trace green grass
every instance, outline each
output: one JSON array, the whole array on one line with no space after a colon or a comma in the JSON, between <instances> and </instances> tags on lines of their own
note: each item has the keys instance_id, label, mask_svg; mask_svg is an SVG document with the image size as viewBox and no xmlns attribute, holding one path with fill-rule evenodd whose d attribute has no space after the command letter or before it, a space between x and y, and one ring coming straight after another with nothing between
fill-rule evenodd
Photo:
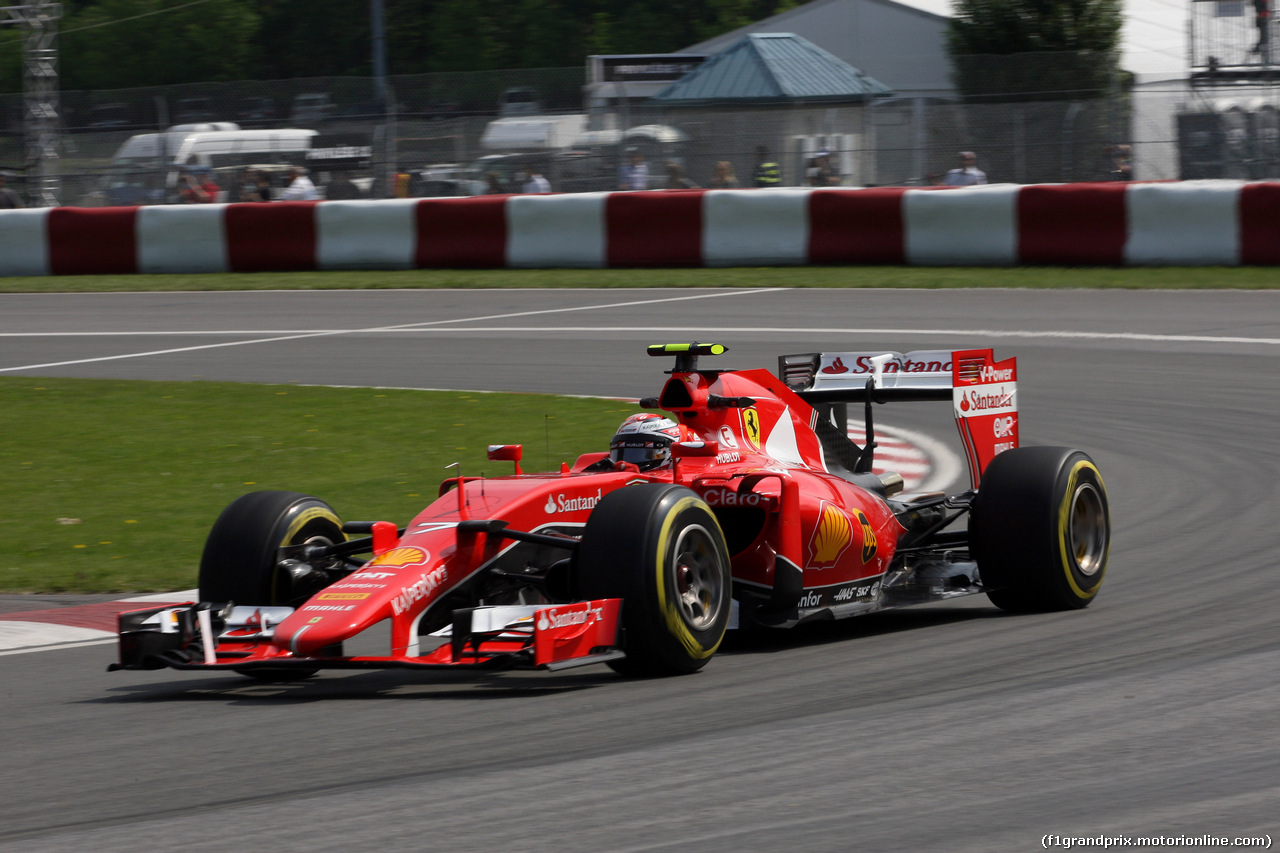
<instances>
[{"instance_id":1,"label":"green grass","mask_svg":"<svg viewBox=\"0 0 1280 853\"><path fill-rule=\"evenodd\" d=\"M604 287L609 288L672 287L970 288L975 287L1026 288L1161 289L1271 289L1280 287L1280 269L1269 267L1174 267L1102 268L1023 267L1009 268L959 267L805 267L699 269L515 270L431 270L232 274L0 277L0 293L34 292L41 293L69 292L315 289L383 289Z\"/></svg>"},{"instance_id":2,"label":"green grass","mask_svg":"<svg viewBox=\"0 0 1280 853\"><path fill-rule=\"evenodd\" d=\"M142 592L193 588L204 538L222 508L243 493L260 489L290 489L327 499L343 519L406 522L434 498L449 463L460 462L465 475L511 473L511 463L486 460L489 443L524 443L526 471L550 470L586 451L605 449L615 427L634 407L622 402L544 396L237 384L0 378L0 494L6 496L0 522L0 592Z\"/></svg>"},{"instance_id":3,"label":"green grass","mask_svg":"<svg viewBox=\"0 0 1280 853\"><path fill-rule=\"evenodd\" d=\"M0 528L6 546L0 560L0 592L146 592L193 587L204 536L223 507L241 493L258 489L292 489L327 499L344 519L406 521L432 498L448 464L459 461L467 474L508 472L510 465L485 460L488 443L524 443L528 470L548 470L586 450L603 449L616 424L634 408L617 402L535 396L227 384L0 378L0 493L6 498ZM471 270L0 278L0 293L310 289L633 287L777 287L1261 289L1280 288L1280 270L1254 267L1099 268L797 267L767 268L616 270Z\"/></svg>"}]
</instances>

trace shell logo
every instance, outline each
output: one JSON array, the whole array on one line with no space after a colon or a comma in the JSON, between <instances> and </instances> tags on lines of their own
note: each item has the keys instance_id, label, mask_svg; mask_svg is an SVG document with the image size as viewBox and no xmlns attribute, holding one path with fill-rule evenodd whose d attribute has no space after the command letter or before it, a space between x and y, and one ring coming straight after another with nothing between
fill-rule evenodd
<instances>
[{"instance_id":1,"label":"shell logo","mask_svg":"<svg viewBox=\"0 0 1280 853\"><path fill-rule=\"evenodd\" d=\"M391 549L376 557L366 565L393 568L403 568L425 564L429 558L428 552L421 548L413 546L405 546Z\"/></svg>"},{"instance_id":2,"label":"shell logo","mask_svg":"<svg viewBox=\"0 0 1280 853\"><path fill-rule=\"evenodd\" d=\"M811 557L810 566L822 568L834 565L853 540L853 524L849 516L833 504L823 501L810 544Z\"/></svg>"}]
</instances>

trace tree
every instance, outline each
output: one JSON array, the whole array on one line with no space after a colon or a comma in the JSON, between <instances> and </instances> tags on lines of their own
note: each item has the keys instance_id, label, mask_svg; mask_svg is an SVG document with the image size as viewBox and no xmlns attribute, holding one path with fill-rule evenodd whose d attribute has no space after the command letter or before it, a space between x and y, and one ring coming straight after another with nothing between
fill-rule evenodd
<instances>
[{"instance_id":1,"label":"tree","mask_svg":"<svg viewBox=\"0 0 1280 853\"><path fill-rule=\"evenodd\" d=\"M62 19L59 40L61 85L63 89L113 89L151 85L243 79L253 71L259 19L253 0L226 0L170 10L166 0L102 0L96 4L82 3Z\"/></svg>"},{"instance_id":2,"label":"tree","mask_svg":"<svg viewBox=\"0 0 1280 853\"><path fill-rule=\"evenodd\" d=\"M1015 99L1049 99L1048 93L1057 93L1057 97L1078 98L1085 92L1100 93L1111 88L1116 68L1116 54L1122 25L1121 0L958 0L948 34L948 46L953 62L956 86L966 97L1023 96Z\"/></svg>"}]
</instances>

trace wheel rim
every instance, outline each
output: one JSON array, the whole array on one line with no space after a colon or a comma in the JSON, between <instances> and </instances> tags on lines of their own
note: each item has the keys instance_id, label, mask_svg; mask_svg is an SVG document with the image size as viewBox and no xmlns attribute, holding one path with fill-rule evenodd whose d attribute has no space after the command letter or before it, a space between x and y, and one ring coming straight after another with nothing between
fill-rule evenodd
<instances>
[{"instance_id":1,"label":"wheel rim","mask_svg":"<svg viewBox=\"0 0 1280 853\"><path fill-rule=\"evenodd\" d=\"M1108 532L1104 504L1100 493L1091 483L1081 483L1073 494L1070 513L1070 538L1074 560L1079 571L1086 576L1093 576L1101 569L1106 550Z\"/></svg>"},{"instance_id":2,"label":"wheel rim","mask_svg":"<svg viewBox=\"0 0 1280 853\"><path fill-rule=\"evenodd\" d=\"M723 569L715 540L706 528L699 525L691 525L681 530L676 543L673 563L674 583L677 594L676 598L683 620L693 630L702 631L712 627L716 622L724 605L724 584Z\"/></svg>"}]
</instances>

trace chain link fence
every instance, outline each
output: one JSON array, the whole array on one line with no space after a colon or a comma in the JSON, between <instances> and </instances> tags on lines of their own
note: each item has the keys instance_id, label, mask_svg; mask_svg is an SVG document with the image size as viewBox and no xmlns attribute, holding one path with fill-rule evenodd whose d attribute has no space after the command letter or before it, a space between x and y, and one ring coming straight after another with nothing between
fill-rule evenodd
<instances>
[{"instance_id":1,"label":"chain link fence","mask_svg":"<svg viewBox=\"0 0 1280 853\"><path fill-rule=\"evenodd\" d=\"M900 96L864 104L673 108L643 102L584 113L584 68L397 76L386 80L391 110L384 113L372 78L321 78L62 93L61 159L49 165L58 176L60 203L78 205L178 202L182 170L211 168L227 199L234 199L245 167L259 167L279 191L287 165L310 165L322 194L338 184L362 197L469 195L492 191L520 191L526 167L544 174L556 192L617 189L621 169L636 151L647 161L651 186L718 186L726 165L742 187L752 186L761 145L777 165L781 186L923 186L939 182L962 150L974 151L990 182L1032 183L1107 180L1117 178L1117 160L1128 158L1134 179L1280 178L1280 85L1191 88L1184 79L1140 84L1121 90L983 97L980 102ZM168 134L138 156L124 157L138 137L170 126L230 122L246 130L269 131L275 142L243 142L179 154L181 134ZM0 95L0 171L22 197L25 150L21 95ZM319 134L302 147L281 141L284 128L306 128ZM316 161L308 147L351 154ZM816 169L815 158L825 150L830 171Z\"/></svg>"}]
</instances>

